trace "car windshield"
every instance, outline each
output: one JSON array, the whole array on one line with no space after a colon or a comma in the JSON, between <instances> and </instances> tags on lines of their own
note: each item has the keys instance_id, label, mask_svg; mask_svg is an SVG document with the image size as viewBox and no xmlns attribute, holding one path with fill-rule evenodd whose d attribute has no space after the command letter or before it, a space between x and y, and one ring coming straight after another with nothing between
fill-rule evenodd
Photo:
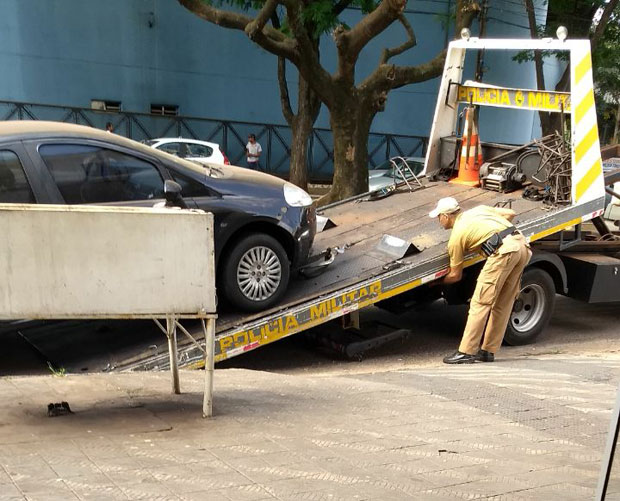
<instances>
[{"instance_id":1,"label":"car windshield","mask_svg":"<svg viewBox=\"0 0 620 501\"><path fill-rule=\"evenodd\" d=\"M372 168L372 170L388 170L391 168L392 168L391 160L388 159L375 167Z\"/></svg>"},{"instance_id":2,"label":"car windshield","mask_svg":"<svg viewBox=\"0 0 620 501\"><path fill-rule=\"evenodd\" d=\"M403 166L402 158L396 157L395 158L389 159L376 166L371 170L378 171L385 171L385 174L381 175L387 175L391 176L395 174L394 162L401 170ZM408 157L409 158L404 159L411 170L414 174L418 175L422 171L424 167L424 163L423 159L420 159ZM405 175L409 177L411 176L411 173L405 171Z\"/></svg>"}]
</instances>

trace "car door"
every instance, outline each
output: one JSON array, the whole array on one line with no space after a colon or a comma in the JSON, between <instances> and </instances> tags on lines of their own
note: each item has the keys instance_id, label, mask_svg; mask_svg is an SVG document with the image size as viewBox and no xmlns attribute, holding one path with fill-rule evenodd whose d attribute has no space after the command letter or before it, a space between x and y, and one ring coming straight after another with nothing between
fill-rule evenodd
<instances>
[{"instance_id":1,"label":"car door","mask_svg":"<svg viewBox=\"0 0 620 501\"><path fill-rule=\"evenodd\" d=\"M204 181L200 181L195 178L196 174L187 172L182 169L171 165L167 165L168 172L172 179L178 183L182 187L181 195L188 205L210 212L214 215L215 240L216 250L216 257L219 257L219 251L225 244L237 225L235 221L239 219L248 220L249 217L244 210L231 204L226 202L218 191Z\"/></svg>"},{"instance_id":2,"label":"car door","mask_svg":"<svg viewBox=\"0 0 620 501\"><path fill-rule=\"evenodd\" d=\"M72 139L47 141L30 144L28 148L30 155L38 158L42 177L46 178L56 199L53 203L137 206L151 206L164 200L163 187L164 179L168 178L166 173L160 168L155 160L111 145L93 141L83 141Z\"/></svg>"}]
</instances>

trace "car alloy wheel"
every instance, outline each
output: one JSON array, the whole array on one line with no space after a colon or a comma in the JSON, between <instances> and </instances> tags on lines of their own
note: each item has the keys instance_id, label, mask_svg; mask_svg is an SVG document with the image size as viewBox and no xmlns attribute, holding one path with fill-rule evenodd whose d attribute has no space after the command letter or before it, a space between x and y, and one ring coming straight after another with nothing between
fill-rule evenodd
<instances>
[{"instance_id":1,"label":"car alloy wheel","mask_svg":"<svg viewBox=\"0 0 620 501\"><path fill-rule=\"evenodd\" d=\"M271 235L260 233L252 233L233 241L223 252L224 257L220 265L218 283L224 296L233 307L244 311L253 312L264 310L279 301L286 291L290 276L290 263L289 258L281 243Z\"/></svg>"},{"instance_id":2,"label":"car alloy wheel","mask_svg":"<svg viewBox=\"0 0 620 501\"><path fill-rule=\"evenodd\" d=\"M273 295L280 284L282 276L282 266L280 260L275 252L270 248L263 246L258 246L249 249L241 258L237 270L237 281L239 288L245 297L253 301L262 301L267 299Z\"/></svg>"}]
</instances>

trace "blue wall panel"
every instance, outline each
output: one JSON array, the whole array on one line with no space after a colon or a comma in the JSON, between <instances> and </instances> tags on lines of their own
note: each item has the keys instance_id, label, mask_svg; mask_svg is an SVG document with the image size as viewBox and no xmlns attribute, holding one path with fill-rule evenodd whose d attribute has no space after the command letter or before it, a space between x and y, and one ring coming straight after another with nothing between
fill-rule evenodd
<instances>
[{"instance_id":1,"label":"blue wall panel","mask_svg":"<svg viewBox=\"0 0 620 501\"><path fill-rule=\"evenodd\" d=\"M121 100L124 110L148 113L151 103L177 104L182 115L251 122L283 124L276 74L277 59L251 43L243 33L214 26L189 13L174 0L62 0L0 0L0 64L5 70L0 81L0 99L50 104L89 107L91 99ZM378 114L373 125L373 131L399 134L428 135L438 87L438 79L394 90L389 95L385 112ZM417 46L394 60L401 64L418 64L432 59L445 45L447 38L445 24L448 7L454 0L409 1L406 14L417 36ZM376 67L382 48L399 46L405 39L405 30L396 22L362 51L356 78L360 82ZM527 36L526 22L520 12L495 12L496 21L489 22L489 34L496 36ZM333 70L336 62L331 37L325 36L322 43L322 57L327 67ZM506 69L489 58L489 75L501 75ZM353 25L361 16L360 11L348 11L345 20ZM291 94L295 95L296 73L291 66L289 70ZM328 114L322 110L317 127L329 127ZM516 2L504 0L510 11L520 10ZM522 127L527 121L516 124L505 123L507 128ZM512 18L514 26L505 23Z\"/></svg>"}]
</instances>

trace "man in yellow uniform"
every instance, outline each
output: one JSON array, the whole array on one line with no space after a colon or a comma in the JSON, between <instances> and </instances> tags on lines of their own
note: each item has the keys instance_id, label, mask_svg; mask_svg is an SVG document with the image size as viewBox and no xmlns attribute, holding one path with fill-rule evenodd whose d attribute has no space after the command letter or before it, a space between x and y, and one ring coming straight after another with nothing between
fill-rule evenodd
<instances>
[{"instance_id":1,"label":"man in yellow uniform","mask_svg":"<svg viewBox=\"0 0 620 501\"><path fill-rule=\"evenodd\" d=\"M470 252L478 252L488 258L479 275L469 309L467 322L458 351L443 359L444 363L451 364L472 363L478 360L492 363L495 354L500 348L507 325L514 303L519 293L522 273L532 254L526 239L511 223L516 214L512 209L483 206L479 206L463 212L454 198L448 197L440 199L435 209L428 214L432 218L438 218L441 226L445 229L452 229L448 245L450 264L449 272L443 279L444 284L454 283L462 278L464 259Z\"/></svg>"}]
</instances>

